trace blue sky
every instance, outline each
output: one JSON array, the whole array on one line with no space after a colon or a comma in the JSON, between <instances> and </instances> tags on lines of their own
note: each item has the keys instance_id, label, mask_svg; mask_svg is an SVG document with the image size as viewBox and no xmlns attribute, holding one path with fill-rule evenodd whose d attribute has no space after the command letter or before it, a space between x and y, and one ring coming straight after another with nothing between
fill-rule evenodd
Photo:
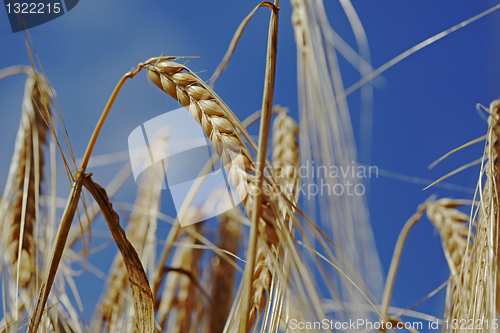
<instances>
[{"instance_id":1,"label":"blue sky","mask_svg":"<svg viewBox=\"0 0 500 333\"><path fill-rule=\"evenodd\" d=\"M387 272L395 242L402 225L415 211L417 206L431 195L470 199L478 178L478 166L446 180L457 186L455 190L437 187L422 191L425 185L394 178L405 176L415 177L422 181L436 179L450 171L481 156L483 143L464 149L429 171L426 166L448 151L487 132L486 122L475 109L478 102L486 106L500 96L499 53L500 11L496 11L416 53L385 72L374 94L373 136L371 142L371 161L366 161L380 169L379 177L371 179L368 201L376 241L383 266ZM82 156L93 129L114 87L123 74L147 58L163 55L200 56L189 61L188 66L205 80L209 79L224 54L236 27L258 2L210 1L111 1L81 0L72 11L55 20L30 30L32 40L50 83L57 93L57 97L76 156ZM493 1L420 1L354 0L353 4L364 26L370 47L373 67L378 67L414 45L497 4ZM250 22L229 65L214 89L241 119L260 108L263 86L269 10L261 8ZM393 305L407 307L419 300L447 279L448 271L438 234L424 218L409 236L394 291ZM94 154L98 155L127 150L127 139L130 132L145 121L175 108L176 104L149 83L145 73L141 73L124 86L101 133ZM291 116L297 117L296 51L291 21L291 5L286 1L281 1L280 28L275 103L289 107ZM0 81L0 148L4 157L0 164L1 183L5 182L18 124L23 88L23 77L14 77ZM30 63L22 33L11 33L5 11L0 8L0 68ZM351 46L356 47L354 36L340 5L335 1L326 1L327 14L333 27ZM88 276L80 279L82 293L86 314L90 316L102 284L96 277ZM103 167L89 168L97 182L105 184L126 161ZM442 317L444 296L443 292L417 309L436 316ZM359 138L359 91L348 97L355 135ZM342 59L340 63L346 88L356 82L360 76ZM62 177L59 182L60 196L64 197L70 188ZM109 259L96 259L103 271L115 250L109 249ZM135 192L134 182L128 182L124 191ZM123 194L116 199L131 202L132 196ZM254 125L249 132L256 135L259 127ZM167 197L163 205L168 208L171 203Z\"/></svg>"}]
</instances>

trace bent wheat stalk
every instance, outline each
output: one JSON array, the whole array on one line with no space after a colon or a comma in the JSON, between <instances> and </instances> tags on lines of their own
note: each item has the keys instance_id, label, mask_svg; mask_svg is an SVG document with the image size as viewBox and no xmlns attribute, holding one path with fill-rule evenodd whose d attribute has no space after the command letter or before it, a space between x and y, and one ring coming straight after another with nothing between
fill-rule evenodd
<instances>
[{"instance_id":1,"label":"bent wheat stalk","mask_svg":"<svg viewBox=\"0 0 500 333\"><path fill-rule=\"evenodd\" d=\"M210 87L214 87L216 81L225 69L241 37L246 26L257 10L262 7L268 7L272 9L277 9L271 2L267 1L263 1L250 12L240 24L234 35L223 59L217 68L209 82Z\"/></svg>"},{"instance_id":2,"label":"bent wheat stalk","mask_svg":"<svg viewBox=\"0 0 500 333\"><path fill-rule=\"evenodd\" d=\"M82 183L89 191L97 201L104 215L114 239L122 255L127 270L134 303L135 313L135 324L137 332L155 332L155 327L153 297L146 274L138 255L133 246L129 241L119 223L119 219L118 215L113 209L105 190L91 179L91 175L86 175Z\"/></svg>"},{"instance_id":3,"label":"bent wheat stalk","mask_svg":"<svg viewBox=\"0 0 500 333\"><path fill-rule=\"evenodd\" d=\"M154 186L159 179L162 180L163 174L155 172L148 172L142 185L146 187L138 189L137 197L132 214L127 226L126 230L129 240L141 258L147 245L147 237L151 230L155 231L156 223L156 213L159 209L161 194L161 188L158 186ZM125 313L127 303L124 295L127 291L128 286L127 269L122 255L119 252L115 257L108 275L108 279L100 300L96 307L93 320L92 331L98 332L102 331L102 326L106 327L107 322L109 326L118 321L125 321L130 320Z\"/></svg>"},{"instance_id":4,"label":"bent wheat stalk","mask_svg":"<svg viewBox=\"0 0 500 333\"><path fill-rule=\"evenodd\" d=\"M405 242L408 235L413 226L418 222L425 211L426 207L426 203L419 205L416 213L406 222L398 237L391 262L385 286L384 291L381 307L381 320L387 321L389 319L388 315L388 311L392 294L393 288L402 253ZM381 331L385 331L385 329L381 329Z\"/></svg>"}]
</instances>

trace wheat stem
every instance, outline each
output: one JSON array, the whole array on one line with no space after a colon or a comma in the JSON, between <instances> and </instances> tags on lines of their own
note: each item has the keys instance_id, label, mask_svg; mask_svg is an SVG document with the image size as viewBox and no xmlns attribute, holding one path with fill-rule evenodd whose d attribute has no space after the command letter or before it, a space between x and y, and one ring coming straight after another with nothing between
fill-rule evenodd
<instances>
[{"instance_id":1,"label":"wheat stem","mask_svg":"<svg viewBox=\"0 0 500 333\"><path fill-rule=\"evenodd\" d=\"M274 5L268 1L263 1L250 12L240 24L235 33L230 43L230 45L223 59L217 68L209 82L209 86L213 88L216 81L225 69L242 35L243 31L250 20L257 10L262 7L268 7L274 10Z\"/></svg>"},{"instance_id":2,"label":"wheat stem","mask_svg":"<svg viewBox=\"0 0 500 333\"><path fill-rule=\"evenodd\" d=\"M108 101L94 130L94 131L88 145L81 164L80 171L84 173L90 159L91 154L96 142L98 136L115 100L117 96L127 79L133 78L136 75L147 65L162 60L173 59L176 57L159 57L157 58L149 58L146 62L138 64L137 69L133 69L129 72L124 75L118 83Z\"/></svg>"},{"instance_id":3,"label":"wheat stem","mask_svg":"<svg viewBox=\"0 0 500 333\"><path fill-rule=\"evenodd\" d=\"M417 211L405 224L398 237L391 262L389 271L384 290L381 308L382 320L388 320L388 311L396 275L399 265L402 253L403 248L410 230L420 219L424 212L426 208L426 204L423 204L418 207Z\"/></svg>"},{"instance_id":4,"label":"wheat stem","mask_svg":"<svg viewBox=\"0 0 500 333\"><path fill-rule=\"evenodd\" d=\"M274 89L277 53L278 33L278 12L279 0L275 0L269 28L268 47L266 65L266 75L262 108L261 124L259 134L259 143L257 158L257 165L258 169L256 186L258 191L262 191L263 175L265 164L267 147L269 136L271 122L272 108L274 93ZM252 283L255 266L257 247L258 230L257 228L261 212L262 195L257 195L254 202L251 228L249 239L249 246L246 266L244 279L243 306L242 310L243 316L240 323L239 330L240 333L247 333L250 328L249 314L252 307Z\"/></svg>"},{"instance_id":5,"label":"wheat stem","mask_svg":"<svg viewBox=\"0 0 500 333\"><path fill-rule=\"evenodd\" d=\"M35 333L37 332L44 309L46 303L63 253L66 241L77 207L83 183L84 176L80 173L77 172L75 181L68 199L66 207L58 230L58 234L56 242L51 252L50 265L44 277L44 279L41 285L39 295L29 324L27 333Z\"/></svg>"},{"instance_id":6,"label":"wheat stem","mask_svg":"<svg viewBox=\"0 0 500 333\"><path fill-rule=\"evenodd\" d=\"M81 164L80 170L83 174L87 167L91 154L96 142L98 136L116 98L122 87L127 79L134 77L138 73L139 73L145 64L139 64L138 68L129 72L123 76L115 88L106 105L96 126L93 133L87 148Z\"/></svg>"}]
</instances>

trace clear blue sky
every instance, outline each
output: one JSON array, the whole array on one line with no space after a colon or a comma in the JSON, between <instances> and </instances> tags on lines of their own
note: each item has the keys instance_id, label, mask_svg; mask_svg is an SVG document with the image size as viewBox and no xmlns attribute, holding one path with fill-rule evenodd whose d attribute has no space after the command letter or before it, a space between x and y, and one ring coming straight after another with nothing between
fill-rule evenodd
<instances>
[{"instance_id":1,"label":"clear blue sky","mask_svg":"<svg viewBox=\"0 0 500 333\"><path fill-rule=\"evenodd\" d=\"M423 185L386 177L383 171L424 179L436 179L450 171L481 156L483 144L462 150L429 172L427 165L446 152L486 133L487 124L476 111L477 102L487 106L494 99L500 97L500 64L498 60L500 33L500 11L497 11L427 47L383 73L383 84L375 90L371 165L377 166L381 171L379 178L371 180L368 200L374 233L384 269L387 272L395 242L402 225L415 211L417 206L431 195L470 199L478 177L478 166L451 178L446 182L460 186L458 191L438 187L422 192ZM81 156L105 103L121 76L140 62L154 56L165 55L200 56L187 64L204 79L208 80L223 56L235 29L257 2L215 1L109 1L82 0L69 14L30 30L36 50L57 97L76 155ZM496 1L416 1L354 0L353 4L364 26L370 47L373 67L377 67L418 43L495 5ZM216 91L241 119L261 108L269 9L260 9L250 23L227 70L218 81ZM424 218L408 238L394 291L393 306L408 307L448 279L448 270L438 234ZM126 83L107 120L94 153L98 155L127 150L127 137L132 130L146 121L177 106L171 99L167 104L163 93L151 87L144 72ZM291 116L297 117L296 71L296 52L291 21L291 5L286 1L281 1L280 28L275 103L289 107ZM23 77L0 81L0 148L4 157L0 164L1 183L5 182L18 124L23 90ZM4 8L0 10L0 68L29 62L22 33L11 33ZM327 14L334 29L352 46L356 45L346 17L337 1L326 1ZM90 317L102 284L96 277L86 274L78 279L86 314ZM444 292L417 309L442 318L444 304ZM96 181L105 184L124 162L91 169ZM359 92L348 97L355 134L359 137ZM346 87L360 78L345 61L340 61ZM110 259L92 258L103 271L115 252L113 248L105 252ZM63 198L68 192L68 184L61 177L59 186ZM120 195L117 200L132 202L131 195ZM124 189L134 192L134 184L129 182ZM163 203L166 208L172 203L166 198ZM255 125L250 132L256 135L258 130Z\"/></svg>"}]
</instances>

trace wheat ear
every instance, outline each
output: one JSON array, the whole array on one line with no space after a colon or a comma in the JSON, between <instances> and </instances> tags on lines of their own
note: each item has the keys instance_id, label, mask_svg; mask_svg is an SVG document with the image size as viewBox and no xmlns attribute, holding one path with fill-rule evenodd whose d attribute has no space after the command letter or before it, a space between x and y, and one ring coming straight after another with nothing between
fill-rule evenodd
<instances>
[{"instance_id":1,"label":"wheat ear","mask_svg":"<svg viewBox=\"0 0 500 333\"><path fill-rule=\"evenodd\" d=\"M222 333L229 315L233 298L233 293L235 285L235 269L226 259L219 257L213 259L213 280L211 292L212 303L217 306L211 306L210 313L209 333ZM219 249L232 253L236 255L238 251L238 244L241 237L241 222L242 215L240 210L236 207L228 211L221 215L219 231L220 237L220 242Z\"/></svg>"},{"instance_id":2,"label":"wheat ear","mask_svg":"<svg viewBox=\"0 0 500 333\"><path fill-rule=\"evenodd\" d=\"M442 240L444 252L448 262L448 265L453 276L459 276L464 256L468 247L470 247L470 242L474 239L469 237L469 226L463 222L469 222L469 216L466 214L456 209L456 207L463 205L465 201L454 200L445 198L427 204L426 212L428 218L439 232Z\"/></svg>"},{"instance_id":3,"label":"wheat ear","mask_svg":"<svg viewBox=\"0 0 500 333\"><path fill-rule=\"evenodd\" d=\"M500 278L498 274L499 257L498 252L499 223L500 215L498 211L500 205L498 192L500 184L499 161L498 157L500 148L500 100L495 100L490 105L489 109L488 128L486 146L478 186L481 190L478 208L472 212L471 220L474 221L477 216L476 234L472 237L472 228L468 229L468 237L475 240L472 245L458 237L443 239L445 248L456 246L455 251L462 251L465 245L466 251L461 257L459 252L455 257L451 254L447 257L451 270L456 272L453 282L452 299L448 301L449 305L449 318L460 322L472 320L490 321L496 318L496 312L500 307L500 299L499 294ZM474 327L473 332L483 332L483 328ZM496 331L490 326L484 328L490 332ZM465 228L454 226L461 229L462 239ZM483 186L482 175L487 175ZM466 218L457 214L457 218L462 219ZM451 327L448 331L457 331Z\"/></svg>"},{"instance_id":4,"label":"wheat ear","mask_svg":"<svg viewBox=\"0 0 500 333\"><path fill-rule=\"evenodd\" d=\"M16 141L15 155L12 160L9 178L13 173L12 182L8 181L10 189L9 193L4 193L4 200L12 194L12 201L7 209L7 213L3 222L6 241L5 257L10 265L10 272L15 276L21 287L27 287L36 271L36 238L34 234L34 224L38 219L38 208L40 193L40 184L43 177L43 170L44 162L43 158L42 145L46 143L46 133L48 128L43 118L50 106L50 100L46 86L36 75L32 73L26 81L22 107L22 117Z\"/></svg>"},{"instance_id":5,"label":"wheat ear","mask_svg":"<svg viewBox=\"0 0 500 333\"><path fill-rule=\"evenodd\" d=\"M447 260L451 275L451 284L447 298L447 307L445 310L445 319L452 320L457 319L458 314L467 312L467 306L471 299L471 295L470 291L467 287L470 277L470 273L465 263L468 262L469 252L472 245L473 237L470 236L468 223L470 219L468 215L455 208L466 203L462 200L454 200L445 198L432 202L428 202L426 208L427 217L438 231L441 237L444 253Z\"/></svg>"},{"instance_id":6,"label":"wheat ear","mask_svg":"<svg viewBox=\"0 0 500 333\"><path fill-rule=\"evenodd\" d=\"M463 286L454 301L460 310L462 305L464 309L453 316L458 320L493 320L500 307L499 287L500 285L498 271L499 258L498 253L499 222L500 216L498 210L500 206L498 193L500 184L499 162L498 158L500 147L500 100L495 100L490 104L489 111L487 139L478 186L482 187L482 174L487 175L480 195L479 206L472 217L477 216L477 221L475 239L470 254L465 264L467 269L463 269L463 274L468 274L464 279L467 284ZM494 331L490 325L489 332ZM481 328L473 332L483 331Z\"/></svg>"},{"instance_id":7,"label":"wheat ear","mask_svg":"<svg viewBox=\"0 0 500 333\"><path fill-rule=\"evenodd\" d=\"M494 272L496 276L496 307L497 313L500 312L500 275L497 268L500 267L499 245L499 238L500 218L499 209L500 205L499 201L500 181L500 162L499 158L500 152L500 98L491 103L489 107L490 113L488 120L489 129L487 135L487 156L488 160L486 164L486 173L487 179L483 191L483 197L480 203L484 203L484 210L479 212L479 219L476 238L479 242L480 232L484 231L485 222L489 223L490 227L493 231L493 249L496 260L493 266L497 266Z\"/></svg>"},{"instance_id":8,"label":"wheat ear","mask_svg":"<svg viewBox=\"0 0 500 333\"><path fill-rule=\"evenodd\" d=\"M280 192L292 202L296 202L297 196L296 186L298 182L299 154L297 138L299 131L296 122L286 114L288 110L279 106L275 106L278 114L273 124L272 150L273 164L276 169L275 176L280 186ZM264 242L259 241L257 247L256 263L254 271L252 289L253 301L253 305L250 311L250 317L249 322L252 327L257 317L266 307L269 300L266 294L269 295L274 284L276 289L283 287L277 279L274 279L275 275L273 261L277 261L282 255L283 249L274 247L270 249ZM293 215L285 201L278 195L278 202L279 210L285 220L289 220ZM271 317L271 325L276 325L276 319L279 320L280 314L272 313L267 312ZM281 297L284 295L283 290L275 293ZM282 303L284 299L280 298L277 303ZM270 318L266 316L265 321L268 322Z\"/></svg>"},{"instance_id":9,"label":"wheat ear","mask_svg":"<svg viewBox=\"0 0 500 333\"><path fill-rule=\"evenodd\" d=\"M276 170L275 176L282 180L284 187L282 191L292 202L296 202L298 193L295 188L299 185L299 179L298 174L300 165L299 154L299 146L297 138L299 134L299 129L297 124L294 119L287 115L288 110L279 106L274 106L277 111L278 115L274 121L273 126L272 149L272 163ZM281 211L284 210L283 204L280 204Z\"/></svg>"},{"instance_id":10,"label":"wheat ear","mask_svg":"<svg viewBox=\"0 0 500 333\"><path fill-rule=\"evenodd\" d=\"M169 61L159 63L155 65L147 65L149 78L161 89L167 93L185 107L202 127L209 138L216 153L222 160L229 173L230 177L240 196L249 216L251 216L253 194L257 193L253 184L254 175L249 171L255 171L252 158L236 129L231 112L222 100L196 75L183 65ZM260 193L263 197L262 205L264 210L259 226L261 233L268 241L269 245L277 243L277 237L274 227L276 212L269 205L270 199L267 193Z\"/></svg>"},{"instance_id":11,"label":"wheat ear","mask_svg":"<svg viewBox=\"0 0 500 333\"><path fill-rule=\"evenodd\" d=\"M478 208L472 212L471 220L477 219L476 231L471 249L463 259L464 261L461 277L463 284L458 286L453 298L451 318L455 319L459 322L473 320L490 321L496 318L496 313L500 307L498 265L499 261L498 251L499 223L500 215L498 211L500 205L498 192L500 184L499 162L498 158L500 146L500 100L495 100L490 104L489 111L487 139L478 185L481 190ZM485 327L485 331L492 332L496 331L491 326ZM483 328L474 328L473 332L483 332ZM482 175L487 175L483 185Z\"/></svg>"},{"instance_id":12,"label":"wheat ear","mask_svg":"<svg viewBox=\"0 0 500 333\"><path fill-rule=\"evenodd\" d=\"M169 315L175 308L176 293L181 275L174 272L166 275L164 288L161 297L155 301L157 309L156 319L161 328L166 330L168 322ZM176 247L170 264L173 267L177 267L184 268L188 266L187 259L188 261L191 249L191 247L196 240L192 237L187 236L184 240L178 247ZM183 236L179 234L179 237L172 240L177 241ZM191 226L187 226L188 228L192 228Z\"/></svg>"},{"instance_id":13,"label":"wheat ear","mask_svg":"<svg viewBox=\"0 0 500 333\"><path fill-rule=\"evenodd\" d=\"M271 191L265 192L256 190L253 180L255 176L249 172L256 171L253 165L251 155L237 132L232 112L218 96L196 75L185 66L171 61L166 61L153 65L147 65L149 76L153 83L176 100L188 110L196 121L200 124L211 141L215 151L222 160L230 175L232 181L237 190L249 216L252 216L255 198L254 194L258 192L262 199L261 208L261 213L258 226L259 230L259 236L264 242L267 247L279 247L279 241L276 226L279 220L277 212L279 209L270 195ZM260 251L257 256L256 263L253 275L252 290L253 300L249 314L251 327L255 321L257 312L261 314L266 302L265 291L269 292L271 276L268 270L261 270L264 251Z\"/></svg>"}]
</instances>

